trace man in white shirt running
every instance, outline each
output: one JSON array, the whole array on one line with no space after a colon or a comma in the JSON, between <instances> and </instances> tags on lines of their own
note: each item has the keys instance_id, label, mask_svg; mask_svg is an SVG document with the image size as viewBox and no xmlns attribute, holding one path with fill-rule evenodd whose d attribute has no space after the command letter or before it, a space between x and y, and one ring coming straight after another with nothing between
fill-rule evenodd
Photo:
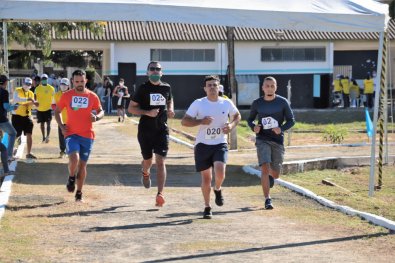
<instances>
[{"instance_id":1,"label":"man in white shirt running","mask_svg":"<svg viewBox=\"0 0 395 263\"><path fill-rule=\"evenodd\" d=\"M196 139L194 153L195 151L195 162L196 170L201 173L202 179L201 189L204 198L205 206L203 214L203 218L208 219L212 218L210 199L212 175L212 168L214 169L215 177L215 184L214 188L215 198L215 203L221 207L224 203L221 186L225 178L225 171L228 151L227 140L227 136L231 131L239 122L241 118L239 112L231 100L226 99L219 96L219 88L220 82L218 76L206 76L204 89L207 95L206 97L195 100L190 106L181 122L183 126L189 127L200 126ZM229 123L229 116L231 121Z\"/></svg>"}]
</instances>

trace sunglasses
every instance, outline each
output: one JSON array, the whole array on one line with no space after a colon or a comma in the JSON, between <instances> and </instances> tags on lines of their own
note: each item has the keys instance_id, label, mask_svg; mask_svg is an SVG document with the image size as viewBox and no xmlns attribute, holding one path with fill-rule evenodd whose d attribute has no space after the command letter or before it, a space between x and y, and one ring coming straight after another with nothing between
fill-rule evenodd
<instances>
[{"instance_id":1,"label":"sunglasses","mask_svg":"<svg viewBox=\"0 0 395 263\"><path fill-rule=\"evenodd\" d=\"M149 71L161 71L161 68L159 67L149 67Z\"/></svg>"}]
</instances>

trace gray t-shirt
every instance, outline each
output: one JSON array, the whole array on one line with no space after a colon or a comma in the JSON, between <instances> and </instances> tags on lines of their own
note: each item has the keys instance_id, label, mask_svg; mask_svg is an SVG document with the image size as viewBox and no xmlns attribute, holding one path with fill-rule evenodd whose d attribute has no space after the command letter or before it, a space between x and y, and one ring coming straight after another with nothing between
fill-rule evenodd
<instances>
[{"instance_id":1,"label":"gray t-shirt","mask_svg":"<svg viewBox=\"0 0 395 263\"><path fill-rule=\"evenodd\" d=\"M292 127L295 123L294 116L289 104L287 100L283 96L276 95L274 99L275 100L267 101L262 97L261 97L253 101L251 108L250 114L247 120L249 126L252 130L256 124L254 122L258 116L258 122L257 124L262 126L261 131L256 135L256 139L273 141L283 145L284 137L283 132L287 130ZM280 127L282 132L277 135L271 129L275 127Z\"/></svg>"}]
</instances>

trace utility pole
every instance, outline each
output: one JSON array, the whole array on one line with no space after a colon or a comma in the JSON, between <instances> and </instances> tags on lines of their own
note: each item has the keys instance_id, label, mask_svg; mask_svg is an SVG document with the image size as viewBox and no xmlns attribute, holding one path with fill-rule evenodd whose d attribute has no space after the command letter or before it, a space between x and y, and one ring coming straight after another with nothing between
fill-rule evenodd
<instances>
[{"instance_id":1,"label":"utility pole","mask_svg":"<svg viewBox=\"0 0 395 263\"><path fill-rule=\"evenodd\" d=\"M227 27L227 38L228 60L228 77L230 88L231 95L233 103L237 106L237 92L236 87L235 70L234 49L234 27ZM230 149L232 150L237 149L237 128L236 128L231 131L230 138Z\"/></svg>"}]
</instances>

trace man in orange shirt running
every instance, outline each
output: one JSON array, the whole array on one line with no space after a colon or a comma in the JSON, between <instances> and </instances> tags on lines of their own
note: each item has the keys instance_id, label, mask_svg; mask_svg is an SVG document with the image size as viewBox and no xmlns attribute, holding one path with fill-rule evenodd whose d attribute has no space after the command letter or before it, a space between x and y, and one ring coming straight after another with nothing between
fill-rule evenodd
<instances>
[{"instance_id":1,"label":"man in orange shirt running","mask_svg":"<svg viewBox=\"0 0 395 263\"><path fill-rule=\"evenodd\" d=\"M92 123L101 119L104 115L98 96L93 92L86 88L87 81L85 72L81 70L75 70L72 75L73 89L66 92L62 95L57 105L55 112L55 118L65 137L66 145L66 152L69 157L69 177L66 186L68 191L73 193L75 189L75 182L77 178L77 190L75 196L75 201L82 201L82 189L87 173L87 163L93 144L95 136ZM68 118L67 122L67 126L63 124L61 113L64 108L66 109Z\"/></svg>"}]
</instances>

